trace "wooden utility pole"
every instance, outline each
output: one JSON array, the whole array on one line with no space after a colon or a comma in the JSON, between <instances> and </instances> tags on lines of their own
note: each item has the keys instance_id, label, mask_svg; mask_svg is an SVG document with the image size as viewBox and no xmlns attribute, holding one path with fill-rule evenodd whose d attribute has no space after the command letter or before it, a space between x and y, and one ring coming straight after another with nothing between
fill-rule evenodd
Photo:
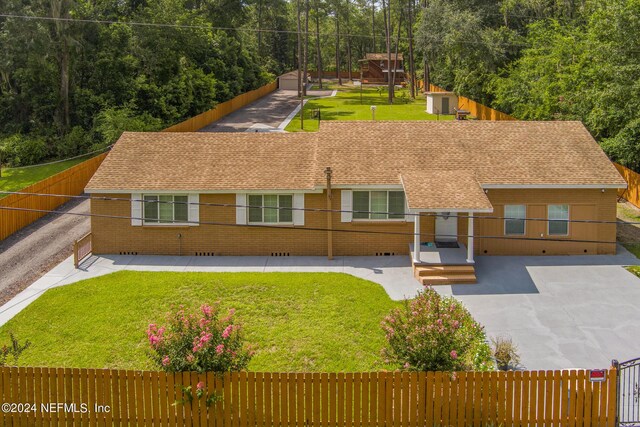
<instances>
[{"instance_id":1,"label":"wooden utility pole","mask_svg":"<svg viewBox=\"0 0 640 427\"><path fill-rule=\"evenodd\" d=\"M319 14L319 0L316 0L316 45L317 65L318 79L319 85L319 89L323 89L322 78L322 54L320 46L320 37Z\"/></svg>"},{"instance_id":2,"label":"wooden utility pole","mask_svg":"<svg viewBox=\"0 0 640 427\"><path fill-rule=\"evenodd\" d=\"M413 18L414 0L408 0L408 27L409 49L409 63L410 85L410 95L413 100L416 96L415 67L414 59L413 42Z\"/></svg>"},{"instance_id":3,"label":"wooden utility pole","mask_svg":"<svg viewBox=\"0 0 640 427\"><path fill-rule=\"evenodd\" d=\"M332 226L332 191L331 187L332 179L332 170L330 167L326 167L325 172L326 177L327 217L327 255L329 260L333 260Z\"/></svg>"},{"instance_id":4,"label":"wooden utility pole","mask_svg":"<svg viewBox=\"0 0 640 427\"><path fill-rule=\"evenodd\" d=\"M300 122L301 130L305 129L304 128L304 95L300 97Z\"/></svg>"},{"instance_id":5,"label":"wooden utility pole","mask_svg":"<svg viewBox=\"0 0 640 427\"><path fill-rule=\"evenodd\" d=\"M305 28L304 43L303 66L303 81L302 96L307 96L307 85L308 67L309 45L309 0L305 0Z\"/></svg>"}]
</instances>

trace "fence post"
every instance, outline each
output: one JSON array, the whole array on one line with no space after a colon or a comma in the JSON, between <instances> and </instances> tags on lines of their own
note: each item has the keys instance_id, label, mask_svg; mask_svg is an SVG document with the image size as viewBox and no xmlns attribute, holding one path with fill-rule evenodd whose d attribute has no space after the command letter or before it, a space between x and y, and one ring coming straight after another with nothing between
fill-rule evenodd
<instances>
[{"instance_id":1,"label":"fence post","mask_svg":"<svg viewBox=\"0 0 640 427\"><path fill-rule=\"evenodd\" d=\"M611 363L612 365L609 371L609 376L610 386L614 391L609 393L610 402L609 403L610 405L614 405L614 409L609 408L609 415L613 415L613 424L609 423L611 425L618 427L619 425L619 385L620 379L618 374L619 364L618 360L613 359ZM615 381L611 381L613 376L615 376Z\"/></svg>"},{"instance_id":2,"label":"fence post","mask_svg":"<svg viewBox=\"0 0 640 427\"><path fill-rule=\"evenodd\" d=\"M74 257L74 266L77 270L79 264L78 253L78 240L75 240L74 243L73 251Z\"/></svg>"}]
</instances>

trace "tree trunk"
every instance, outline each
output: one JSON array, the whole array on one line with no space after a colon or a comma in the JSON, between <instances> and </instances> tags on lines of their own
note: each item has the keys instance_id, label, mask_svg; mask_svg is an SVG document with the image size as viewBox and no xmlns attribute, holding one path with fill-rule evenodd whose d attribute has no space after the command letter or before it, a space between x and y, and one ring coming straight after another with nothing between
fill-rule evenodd
<instances>
[{"instance_id":1,"label":"tree trunk","mask_svg":"<svg viewBox=\"0 0 640 427\"><path fill-rule=\"evenodd\" d=\"M388 84L388 100L389 104L393 104L394 94L394 88L391 76L391 61L392 57L391 50L391 35L392 31L391 24L391 13L390 0L384 1L386 0L382 0L383 7L385 26L385 34L387 54L387 74L386 76Z\"/></svg>"},{"instance_id":2,"label":"tree trunk","mask_svg":"<svg viewBox=\"0 0 640 427\"><path fill-rule=\"evenodd\" d=\"M393 66L393 74L391 78L393 86L395 90L395 83L396 71L398 62L398 58L399 42L402 25L402 13L399 18L398 25L398 29L397 36L395 44L395 54Z\"/></svg>"},{"instance_id":3,"label":"tree trunk","mask_svg":"<svg viewBox=\"0 0 640 427\"><path fill-rule=\"evenodd\" d=\"M338 84L342 86L342 80L340 72L340 28L339 9L340 8L336 7L336 62L336 75L338 80Z\"/></svg>"},{"instance_id":4,"label":"tree trunk","mask_svg":"<svg viewBox=\"0 0 640 427\"><path fill-rule=\"evenodd\" d=\"M413 14L414 0L409 0L408 7L408 27L409 49L409 64L410 86L410 95L413 100L416 96L416 87L415 82L416 78L413 47Z\"/></svg>"},{"instance_id":5,"label":"tree trunk","mask_svg":"<svg viewBox=\"0 0 640 427\"><path fill-rule=\"evenodd\" d=\"M430 90L430 71L428 61L426 56L425 54L424 61L424 91L426 92Z\"/></svg>"},{"instance_id":6,"label":"tree trunk","mask_svg":"<svg viewBox=\"0 0 640 427\"><path fill-rule=\"evenodd\" d=\"M353 80L352 75L352 64L351 41L351 36L350 38L351 29L349 21L350 9L350 2L351 1L347 0L346 5L347 5L346 12L347 39L347 60L348 80L351 81Z\"/></svg>"},{"instance_id":7,"label":"tree trunk","mask_svg":"<svg viewBox=\"0 0 640 427\"><path fill-rule=\"evenodd\" d=\"M305 0L305 29L304 44L303 67L303 96L306 96L307 92L307 86L308 66L309 44L309 0Z\"/></svg>"},{"instance_id":8,"label":"tree trunk","mask_svg":"<svg viewBox=\"0 0 640 427\"><path fill-rule=\"evenodd\" d=\"M372 42L371 53L375 53L376 51L376 40L375 33L376 35L375 18L375 0L372 0L372 10L371 8L372 13L371 18L372 16Z\"/></svg>"},{"instance_id":9,"label":"tree trunk","mask_svg":"<svg viewBox=\"0 0 640 427\"><path fill-rule=\"evenodd\" d=\"M60 102L57 115L63 132L66 132L70 127L70 101L69 97L70 67L70 49L69 45L70 37L68 33L68 22L62 20L54 22L55 36L60 46L60 49L58 57L60 70L60 86L59 90ZM53 18L69 19L70 15L69 11L70 7L68 0L51 0L51 10Z\"/></svg>"},{"instance_id":10,"label":"tree trunk","mask_svg":"<svg viewBox=\"0 0 640 427\"><path fill-rule=\"evenodd\" d=\"M302 97L302 76L301 71L302 51L301 28L301 12L300 1L302 0L297 0L297 70L298 92L298 97Z\"/></svg>"},{"instance_id":11,"label":"tree trunk","mask_svg":"<svg viewBox=\"0 0 640 427\"><path fill-rule=\"evenodd\" d=\"M262 42L262 34L261 30L262 26L261 27L262 21L262 12L263 0L259 0L258 7L258 11L257 26L258 26L257 37L258 37L257 44L258 55L260 58L262 49L261 50Z\"/></svg>"},{"instance_id":12,"label":"tree trunk","mask_svg":"<svg viewBox=\"0 0 640 427\"><path fill-rule=\"evenodd\" d=\"M316 0L316 46L317 64L317 68L319 88L321 89L323 88L322 77L323 70L322 69L322 54L320 46L320 36L319 13L319 2L320 1Z\"/></svg>"}]
</instances>

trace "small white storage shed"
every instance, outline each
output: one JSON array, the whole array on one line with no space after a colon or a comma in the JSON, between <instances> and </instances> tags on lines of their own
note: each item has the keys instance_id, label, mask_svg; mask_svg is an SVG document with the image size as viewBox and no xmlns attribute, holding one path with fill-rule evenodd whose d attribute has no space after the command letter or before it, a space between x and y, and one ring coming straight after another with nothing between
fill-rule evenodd
<instances>
[{"instance_id":1,"label":"small white storage shed","mask_svg":"<svg viewBox=\"0 0 640 427\"><path fill-rule=\"evenodd\" d=\"M455 109L458 105L458 96L453 92L426 92L426 112L430 114L443 114L447 115L451 114L455 114Z\"/></svg>"}]
</instances>

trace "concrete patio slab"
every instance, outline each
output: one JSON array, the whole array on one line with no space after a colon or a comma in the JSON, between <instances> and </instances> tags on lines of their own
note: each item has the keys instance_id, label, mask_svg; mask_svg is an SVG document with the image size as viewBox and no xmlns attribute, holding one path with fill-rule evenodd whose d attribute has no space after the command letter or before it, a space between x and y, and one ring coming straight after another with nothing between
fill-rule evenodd
<instances>
[{"instance_id":1,"label":"concrete patio slab","mask_svg":"<svg viewBox=\"0 0 640 427\"><path fill-rule=\"evenodd\" d=\"M625 270L622 266L640 264L639 260L620 246L615 256L476 257L478 284L434 287L439 294L455 296L469 309L475 319L484 326L489 337L510 336L520 349L522 368L536 369L596 368L609 366L611 359L627 360L640 355L640 342L637 338L640 327L640 279ZM394 301L414 297L421 287L414 277L409 256L370 257L336 257L333 261L322 257L225 257L127 256L91 256L74 270L72 257L66 260L0 308L0 325L4 324L48 289L122 270L153 271L252 272L341 272L379 283Z\"/></svg>"}]
</instances>

